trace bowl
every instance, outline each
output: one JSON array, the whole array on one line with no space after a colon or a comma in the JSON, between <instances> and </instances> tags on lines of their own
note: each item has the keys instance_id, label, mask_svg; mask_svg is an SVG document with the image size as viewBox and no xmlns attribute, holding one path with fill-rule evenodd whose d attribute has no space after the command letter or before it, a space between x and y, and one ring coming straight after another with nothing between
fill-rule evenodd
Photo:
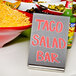
<instances>
[{"instance_id":1,"label":"bowl","mask_svg":"<svg viewBox=\"0 0 76 76\"><path fill-rule=\"evenodd\" d=\"M14 27L0 27L0 48L1 48L7 43L16 38L17 36L21 34L21 32L22 32L27 29L31 27L31 25L25 25L27 26ZM32 14L29 14L29 13L18 10L18 11L23 13L24 14L29 17L30 22L32 22Z\"/></svg>"}]
</instances>

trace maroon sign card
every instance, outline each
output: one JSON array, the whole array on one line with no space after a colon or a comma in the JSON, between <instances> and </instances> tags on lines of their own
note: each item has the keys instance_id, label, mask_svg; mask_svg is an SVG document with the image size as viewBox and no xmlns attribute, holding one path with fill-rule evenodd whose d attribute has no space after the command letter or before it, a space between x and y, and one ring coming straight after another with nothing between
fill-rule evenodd
<instances>
[{"instance_id":1,"label":"maroon sign card","mask_svg":"<svg viewBox=\"0 0 76 76\"><path fill-rule=\"evenodd\" d=\"M65 69L65 65L67 50L67 43L68 37L69 23L70 19L69 17L59 16L52 15L40 14L34 13L33 16L32 30L31 34L30 47L28 62L28 65L32 67L35 67L44 68L58 70L63 70Z\"/></svg>"}]
</instances>

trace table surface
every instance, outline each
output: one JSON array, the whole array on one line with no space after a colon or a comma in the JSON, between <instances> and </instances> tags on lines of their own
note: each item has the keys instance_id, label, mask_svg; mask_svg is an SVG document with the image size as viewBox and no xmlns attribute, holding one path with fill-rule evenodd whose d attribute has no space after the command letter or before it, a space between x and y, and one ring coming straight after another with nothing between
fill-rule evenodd
<instances>
[{"instance_id":1,"label":"table surface","mask_svg":"<svg viewBox=\"0 0 76 76\"><path fill-rule=\"evenodd\" d=\"M44 71L29 69L27 65L28 55L29 48L29 44L30 40L28 38L24 37L18 37L14 40L11 42L7 44L2 48L0 48L0 76L76 76L76 35L75 35L72 48L69 50L68 51L67 57L66 66L65 72L60 73L60 72L45 71Z\"/></svg>"},{"instance_id":2,"label":"table surface","mask_svg":"<svg viewBox=\"0 0 76 76\"><path fill-rule=\"evenodd\" d=\"M14 40L6 45L2 48L0 48L0 76L76 76L76 35L75 35L72 48L69 50L68 51L67 57L66 66L65 72L60 73L60 72L45 71L36 70L30 69L28 69L27 62L28 58L29 44L30 40L28 38L24 37L18 37Z\"/></svg>"}]
</instances>

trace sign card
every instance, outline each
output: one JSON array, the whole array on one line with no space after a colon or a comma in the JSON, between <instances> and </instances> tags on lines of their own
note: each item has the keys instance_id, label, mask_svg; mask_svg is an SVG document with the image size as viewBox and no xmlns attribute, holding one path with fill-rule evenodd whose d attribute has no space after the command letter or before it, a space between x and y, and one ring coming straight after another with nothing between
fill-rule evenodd
<instances>
[{"instance_id":1,"label":"sign card","mask_svg":"<svg viewBox=\"0 0 76 76\"><path fill-rule=\"evenodd\" d=\"M36 67L50 69L59 70L63 70L65 69L65 65L67 50L67 42L68 38L69 24L70 19L69 17L59 16L52 15L42 14L34 13L33 16L32 30L31 34L30 47L28 62L28 65L32 67Z\"/></svg>"}]
</instances>

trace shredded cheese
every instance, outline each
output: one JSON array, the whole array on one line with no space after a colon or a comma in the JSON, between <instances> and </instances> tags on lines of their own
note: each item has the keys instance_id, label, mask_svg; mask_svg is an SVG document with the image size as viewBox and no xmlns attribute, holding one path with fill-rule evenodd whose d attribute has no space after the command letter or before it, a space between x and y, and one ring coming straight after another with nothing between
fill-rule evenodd
<instances>
[{"instance_id":1,"label":"shredded cheese","mask_svg":"<svg viewBox=\"0 0 76 76\"><path fill-rule=\"evenodd\" d=\"M13 27L22 26L26 26L31 24L28 17L26 16L24 16L26 15L16 10L14 10L8 6L2 3L0 3L0 27Z\"/></svg>"}]
</instances>

